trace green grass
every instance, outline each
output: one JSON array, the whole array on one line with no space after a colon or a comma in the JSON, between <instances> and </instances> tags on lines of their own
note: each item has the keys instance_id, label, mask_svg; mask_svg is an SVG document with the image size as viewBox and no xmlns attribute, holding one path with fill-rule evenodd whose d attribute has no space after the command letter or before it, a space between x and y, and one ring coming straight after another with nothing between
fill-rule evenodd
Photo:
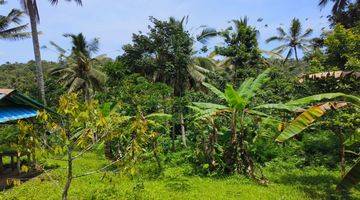
<instances>
[{"instance_id":1,"label":"green grass","mask_svg":"<svg viewBox=\"0 0 360 200\"><path fill-rule=\"evenodd\" d=\"M270 180L269 186L261 186L241 176L235 176L223 178L219 178L192 176L187 175L188 167L168 167L161 176L157 178L141 177L130 179L129 177L111 172L82 177L74 180L70 192L70 199L183 199L281 199L337 199L338 197L335 192L335 186L338 180L337 172L329 171L323 168L312 168L301 170L279 170L275 172L273 167L269 166L264 169L267 176ZM0 199L43 199L60 199L62 190L65 180L65 162L53 160L47 164L59 164L60 167L22 184L7 191L0 193ZM75 174L81 174L100 167L106 165L107 161L98 155L92 153L86 155L80 159L75 161ZM358 189L353 189L351 193L351 199L360 199L360 193Z\"/></svg>"}]
</instances>

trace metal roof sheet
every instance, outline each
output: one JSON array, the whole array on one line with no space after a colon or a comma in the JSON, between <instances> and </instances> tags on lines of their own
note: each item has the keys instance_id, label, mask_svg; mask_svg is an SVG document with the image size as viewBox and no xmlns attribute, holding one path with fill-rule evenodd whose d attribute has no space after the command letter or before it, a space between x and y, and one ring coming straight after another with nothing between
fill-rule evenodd
<instances>
[{"instance_id":1,"label":"metal roof sheet","mask_svg":"<svg viewBox=\"0 0 360 200\"><path fill-rule=\"evenodd\" d=\"M14 91L14 89L8 89L0 88L0 93L7 95Z\"/></svg>"},{"instance_id":2,"label":"metal roof sheet","mask_svg":"<svg viewBox=\"0 0 360 200\"><path fill-rule=\"evenodd\" d=\"M22 94L19 92L13 89L4 89L0 88L0 123L6 122L9 121L29 118L34 117L37 115L37 111L44 109L54 114L58 114L57 113L35 100Z\"/></svg>"},{"instance_id":3,"label":"metal roof sheet","mask_svg":"<svg viewBox=\"0 0 360 200\"><path fill-rule=\"evenodd\" d=\"M37 110L33 108L27 107L16 107L12 106L10 107L0 107L0 123L9 122L7 121L12 121L16 120L29 118L37 116Z\"/></svg>"}]
</instances>

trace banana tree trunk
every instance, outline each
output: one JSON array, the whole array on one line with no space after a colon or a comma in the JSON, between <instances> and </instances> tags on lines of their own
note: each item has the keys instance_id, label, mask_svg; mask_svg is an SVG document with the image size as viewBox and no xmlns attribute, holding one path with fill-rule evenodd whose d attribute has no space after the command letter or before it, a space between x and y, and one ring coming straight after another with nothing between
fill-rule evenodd
<instances>
[{"instance_id":1,"label":"banana tree trunk","mask_svg":"<svg viewBox=\"0 0 360 200\"><path fill-rule=\"evenodd\" d=\"M237 141L237 111L233 111L231 125L231 137L229 142L229 146L227 148L225 153L224 154L225 158L224 158L226 165L225 171L229 174L233 173L234 169L234 164L236 163L237 147L238 146Z\"/></svg>"},{"instance_id":2,"label":"banana tree trunk","mask_svg":"<svg viewBox=\"0 0 360 200\"><path fill-rule=\"evenodd\" d=\"M36 74L37 84L39 92L39 95L44 105L46 105L45 90L44 77L41 59L40 47L38 35L37 24L36 18L37 18L34 5L32 0L27 0L29 17L30 17L31 30L33 45L34 54L35 58L36 66Z\"/></svg>"}]
</instances>

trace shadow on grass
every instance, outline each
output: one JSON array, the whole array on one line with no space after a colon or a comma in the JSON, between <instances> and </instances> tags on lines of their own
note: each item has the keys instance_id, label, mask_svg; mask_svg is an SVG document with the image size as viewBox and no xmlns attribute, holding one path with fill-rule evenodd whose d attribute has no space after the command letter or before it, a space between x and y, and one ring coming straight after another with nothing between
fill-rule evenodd
<instances>
[{"instance_id":1,"label":"shadow on grass","mask_svg":"<svg viewBox=\"0 0 360 200\"><path fill-rule=\"evenodd\" d=\"M286 174L279 177L275 182L280 184L296 186L297 187L308 195L312 199L360 199L360 198L356 197L349 197L349 194L342 194L336 191L335 186L339 181L339 179L333 175L327 174L312 175L306 174L301 175L297 174Z\"/></svg>"}]
</instances>

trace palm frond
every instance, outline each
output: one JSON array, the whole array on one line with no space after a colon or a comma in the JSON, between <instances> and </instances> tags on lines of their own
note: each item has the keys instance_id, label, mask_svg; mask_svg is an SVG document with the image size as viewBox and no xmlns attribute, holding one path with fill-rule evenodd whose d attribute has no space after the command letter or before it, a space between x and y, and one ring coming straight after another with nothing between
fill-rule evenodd
<instances>
[{"instance_id":1,"label":"palm frond","mask_svg":"<svg viewBox=\"0 0 360 200\"><path fill-rule=\"evenodd\" d=\"M304 38L308 37L313 33L313 29L309 28L308 28L303 35L300 36L300 38Z\"/></svg>"},{"instance_id":2,"label":"palm frond","mask_svg":"<svg viewBox=\"0 0 360 200\"><path fill-rule=\"evenodd\" d=\"M50 0L48 1L52 4L50 5L57 5L59 1L60 0ZM82 6L82 0L73 0L75 2L79 5ZM65 1L71 2L72 0L67 0Z\"/></svg>"},{"instance_id":3,"label":"palm frond","mask_svg":"<svg viewBox=\"0 0 360 200\"><path fill-rule=\"evenodd\" d=\"M295 18L294 18L291 23L290 27L289 32L292 38L298 38L300 35L302 30L302 26L299 19Z\"/></svg>"},{"instance_id":4,"label":"palm frond","mask_svg":"<svg viewBox=\"0 0 360 200\"><path fill-rule=\"evenodd\" d=\"M205 43L209 40L208 39L215 37L219 35L219 33L216 29L207 27L208 28L203 29L201 33L197 36L197 40L202 43Z\"/></svg>"},{"instance_id":5,"label":"palm frond","mask_svg":"<svg viewBox=\"0 0 360 200\"><path fill-rule=\"evenodd\" d=\"M0 32L0 39L9 40L19 40L29 38L31 37L31 33L26 32L22 32L27 29L27 25L23 25L21 26L20 26L8 29L1 31Z\"/></svg>"},{"instance_id":6,"label":"palm frond","mask_svg":"<svg viewBox=\"0 0 360 200\"><path fill-rule=\"evenodd\" d=\"M72 82L70 87L68 91L68 93L71 93L77 91L81 88L82 88L85 82L83 79L76 77Z\"/></svg>"},{"instance_id":7,"label":"palm frond","mask_svg":"<svg viewBox=\"0 0 360 200\"><path fill-rule=\"evenodd\" d=\"M271 37L267 39L266 38L266 43L269 43L273 41L283 41L286 39L284 37L278 36L273 36Z\"/></svg>"},{"instance_id":8,"label":"palm frond","mask_svg":"<svg viewBox=\"0 0 360 200\"><path fill-rule=\"evenodd\" d=\"M90 53L94 53L98 52L99 48L99 38L95 38L88 44L87 45L88 50Z\"/></svg>"},{"instance_id":9,"label":"palm frond","mask_svg":"<svg viewBox=\"0 0 360 200\"><path fill-rule=\"evenodd\" d=\"M279 37L282 37L283 38L287 36L287 34L283 28L282 27L278 27L277 30L277 31L279 35Z\"/></svg>"},{"instance_id":10,"label":"palm frond","mask_svg":"<svg viewBox=\"0 0 360 200\"><path fill-rule=\"evenodd\" d=\"M59 45L52 41L49 42L51 46L52 45L56 50L56 52L57 50L59 54L64 55L67 51L63 48L59 46Z\"/></svg>"}]
</instances>

